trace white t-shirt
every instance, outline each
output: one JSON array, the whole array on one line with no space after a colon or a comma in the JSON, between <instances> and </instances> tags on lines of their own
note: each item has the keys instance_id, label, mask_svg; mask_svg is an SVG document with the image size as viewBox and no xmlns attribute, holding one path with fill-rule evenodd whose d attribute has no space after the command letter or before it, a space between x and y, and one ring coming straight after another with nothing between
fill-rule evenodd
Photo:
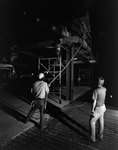
<instances>
[{"instance_id":1,"label":"white t-shirt","mask_svg":"<svg viewBox=\"0 0 118 150\"><path fill-rule=\"evenodd\" d=\"M49 88L46 82L42 81L37 81L34 83L33 92L36 98L39 98L44 99L46 95L46 92L48 95L49 91Z\"/></svg>"},{"instance_id":2,"label":"white t-shirt","mask_svg":"<svg viewBox=\"0 0 118 150\"><path fill-rule=\"evenodd\" d=\"M105 103L106 93L107 89L106 88L102 86L103 87L99 87L95 90L94 90L92 99L95 100L96 100L96 106L101 106Z\"/></svg>"}]
</instances>

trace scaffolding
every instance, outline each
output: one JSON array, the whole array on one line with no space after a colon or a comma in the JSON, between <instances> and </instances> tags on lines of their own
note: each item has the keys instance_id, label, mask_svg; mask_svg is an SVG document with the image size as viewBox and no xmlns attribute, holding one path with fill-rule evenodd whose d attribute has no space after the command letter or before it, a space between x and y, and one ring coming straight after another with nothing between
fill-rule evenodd
<instances>
[{"instance_id":1,"label":"scaffolding","mask_svg":"<svg viewBox=\"0 0 118 150\"><path fill-rule=\"evenodd\" d=\"M39 58L38 63L38 70L41 72L48 73L48 78L44 78L46 79L48 83L54 79L57 75L59 75L57 79L56 77L56 80L53 82L51 87L50 88L50 93L53 95L57 95L59 98L59 103L61 103L62 91L61 87L62 83L62 74L61 72L63 67L64 67L62 63L62 59L61 54L60 56L51 58Z\"/></svg>"}]
</instances>

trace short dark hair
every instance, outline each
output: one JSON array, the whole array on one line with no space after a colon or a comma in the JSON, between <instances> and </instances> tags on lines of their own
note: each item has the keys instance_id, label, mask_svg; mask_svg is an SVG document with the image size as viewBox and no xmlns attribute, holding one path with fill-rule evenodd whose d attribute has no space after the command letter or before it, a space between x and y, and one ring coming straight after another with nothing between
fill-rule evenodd
<instances>
[{"instance_id":1,"label":"short dark hair","mask_svg":"<svg viewBox=\"0 0 118 150\"><path fill-rule=\"evenodd\" d=\"M104 78L103 77L99 77L100 80L104 80Z\"/></svg>"},{"instance_id":2,"label":"short dark hair","mask_svg":"<svg viewBox=\"0 0 118 150\"><path fill-rule=\"evenodd\" d=\"M103 85L104 83L104 78L103 77L99 77L98 79L98 83L99 85Z\"/></svg>"}]
</instances>

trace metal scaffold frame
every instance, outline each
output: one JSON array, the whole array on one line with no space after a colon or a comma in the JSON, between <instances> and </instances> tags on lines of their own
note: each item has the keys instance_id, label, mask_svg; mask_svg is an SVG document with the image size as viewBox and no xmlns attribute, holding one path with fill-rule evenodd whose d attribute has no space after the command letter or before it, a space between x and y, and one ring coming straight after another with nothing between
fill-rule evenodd
<instances>
[{"instance_id":1,"label":"metal scaffold frame","mask_svg":"<svg viewBox=\"0 0 118 150\"><path fill-rule=\"evenodd\" d=\"M61 75L64 70L66 69L66 89L67 87L66 92L66 98L67 100L71 100L72 102L73 98L73 82L69 82L72 81L73 81L73 60L76 55L79 51L83 44L84 40L84 37L83 40L75 53L74 54L74 50L72 47L71 49L66 51L66 55L67 61L68 62L64 67L63 65L63 69L58 71L59 72L52 80L49 84L51 85L53 83L60 77L60 79L62 75ZM45 67L45 72L51 72L50 69L52 69L48 66L52 66L51 65L49 62L46 68L41 62L41 60L51 60L51 58L39 58L38 63L38 70L42 71L41 70L41 66L43 66L44 69ZM62 65L62 64L60 60L61 60L61 55L58 55L58 57L56 57L56 61L57 59L59 63L53 63L53 67L52 68L55 67L55 64L59 66L60 66L61 69ZM59 101L61 104L61 93L63 92L59 92ZM59 90L61 91L61 84ZM55 72L54 70L53 72ZM71 77L70 75L71 73ZM61 83L61 80L60 81ZM54 95L54 92L53 93Z\"/></svg>"},{"instance_id":2,"label":"metal scaffold frame","mask_svg":"<svg viewBox=\"0 0 118 150\"><path fill-rule=\"evenodd\" d=\"M52 95L58 95L59 97L59 103L61 103L62 91L61 87L62 81L61 82L62 78L61 80L62 72L61 74L62 68L63 67L64 67L62 63L62 58L60 54L58 57L46 58L39 58L38 61L38 70L41 72L47 73L51 75L51 77L45 79L49 80L48 81L49 83L51 79L52 80L58 75L59 75L53 83L53 85L54 86L50 87L50 93L52 93Z\"/></svg>"}]
</instances>

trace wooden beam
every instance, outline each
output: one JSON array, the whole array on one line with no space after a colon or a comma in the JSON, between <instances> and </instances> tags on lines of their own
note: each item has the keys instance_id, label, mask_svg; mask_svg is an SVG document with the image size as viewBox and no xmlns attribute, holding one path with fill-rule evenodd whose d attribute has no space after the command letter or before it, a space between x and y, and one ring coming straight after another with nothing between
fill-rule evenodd
<instances>
[{"instance_id":1,"label":"wooden beam","mask_svg":"<svg viewBox=\"0 0 118 150\"><path fill-rule=\"evenodd\" d=\"M18 48L18 46L14 48L14 51L18 51L22 50L22 51L31 49L44 48L45 48L51 45L52 43L53 45L54 40L48 40L50 41L45 41L37 43L27 45L23 46L19 46Z\"/></svg>"}]
</instances>

